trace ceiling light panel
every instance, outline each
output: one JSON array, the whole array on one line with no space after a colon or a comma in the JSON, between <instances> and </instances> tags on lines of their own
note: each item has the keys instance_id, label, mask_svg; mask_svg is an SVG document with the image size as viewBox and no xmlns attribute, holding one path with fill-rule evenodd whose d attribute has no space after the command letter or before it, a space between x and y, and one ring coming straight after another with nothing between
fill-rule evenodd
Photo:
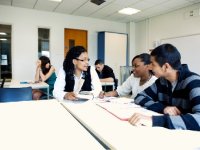
<instances>
[{"instance_id":1,"label":"ceiling light panel","mask_svg":"<svg viewBox=\"0 0 200 150\"><path fill-rule=\"evenodd\" d=\"M119 9L118 13L129 15L130 15L140 12L140 10L132 8L124 8L120 10Z\"/></svg>"}]
</instances>

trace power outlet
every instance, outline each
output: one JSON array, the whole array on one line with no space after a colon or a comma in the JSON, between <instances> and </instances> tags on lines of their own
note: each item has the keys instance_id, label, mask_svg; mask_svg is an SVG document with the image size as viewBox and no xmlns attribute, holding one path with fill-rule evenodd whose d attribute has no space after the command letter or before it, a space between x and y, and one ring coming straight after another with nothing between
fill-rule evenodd
<instances>
[{"instance_id":1,"label":"power outlet","mask_svg":"<svg viewBox=\"0 0 200 150\"><path fill-rule=\"evenodd\" d=\"M191 10L185 13L185 18L188 19L192 17L196 17L200 15L200 9L193 9L195 10Z\"/></svg>"}]
</instances>

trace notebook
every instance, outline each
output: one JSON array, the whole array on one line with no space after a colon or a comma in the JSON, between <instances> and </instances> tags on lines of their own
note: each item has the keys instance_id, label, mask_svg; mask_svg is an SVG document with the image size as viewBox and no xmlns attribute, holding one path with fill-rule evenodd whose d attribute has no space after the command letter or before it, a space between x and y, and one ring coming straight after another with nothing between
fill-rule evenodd
<instances>
[{"instance_id":1,"label":"notebook","mask_svg":"<svg viewBox=\"0 0 200 150\"><path fill-rule=\"evenodd\" d=\"M141 107L142 106L137 105L133 103L122 103L110 102L106 102L104 103L96 103L96 105L102 108L117 118L123 121L128 121L129 118L135 113L140 113L148 116L157 115L161 115L157 113L146 109Z\"/></svg>"},{"instance_id":2,"label":"notebook","mask_svg":"<svg viewBox=\"0 0 200 150\"><path fill-rule=\"evenodd\" d=\"M89 100L93 99L93 95L85 95L77 94L76 99L77 100L64 100L65 102L70 103L80 103L87 102Z\"/></svg>"}]
</instances>

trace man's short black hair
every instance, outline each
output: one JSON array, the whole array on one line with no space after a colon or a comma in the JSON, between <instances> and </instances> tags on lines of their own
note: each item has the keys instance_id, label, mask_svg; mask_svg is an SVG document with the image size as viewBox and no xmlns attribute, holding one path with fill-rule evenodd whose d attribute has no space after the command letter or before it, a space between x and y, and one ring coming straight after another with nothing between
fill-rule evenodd
<instances>
[{"instance_id":1,"label":"man's short black hair","mask_svg":"<svg viewBox=\"0 0 200 150\"><path fill-rule=\"evenodd\" d=\"M178 70L180 68L181 64L181 56L179 52L176 47L170 44L163 44L159 46L152 50L154 51L151 52L151 56L154 56L157 63L162 67L165 63L169 63L172 68Z\"/></svg>"},{"instance_id":2,"label":"man's short black hair","mask_svg":"<svg viewBox=\"0 0 200 150\"><path fill-rule=\"evenodd\" d=\"M102 64L104 64L102 60L101 59L97 59L95 62L95 65Z\"/></svg>"}]
</instances>

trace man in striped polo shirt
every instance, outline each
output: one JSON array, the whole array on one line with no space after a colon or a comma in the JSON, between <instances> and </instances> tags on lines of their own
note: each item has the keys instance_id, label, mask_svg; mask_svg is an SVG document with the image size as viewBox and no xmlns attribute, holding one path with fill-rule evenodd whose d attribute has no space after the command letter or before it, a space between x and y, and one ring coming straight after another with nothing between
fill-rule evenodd
<instances>
[{"instance_id":1,"label":"man in striped polo shirt","mask_svg":"<svg viewBox=\"0 0 200 150\"><path fill-rule=\"evenodd\" d=\"M142 114L136 113L129 119L129 122L134 125L157 126L163 127L171 129L178 129L195 130L200 131L200 76L195 73L191 72L186 65L181 65L181 56L178 50L173 45L169 44L163 44L154 49L151 53L151 57L152 71L158 78L154 84L146 89L135 97L135 103L147 108L147 109L163 114L156 116L147 116Z\"/></svg>"}]
</instances>

